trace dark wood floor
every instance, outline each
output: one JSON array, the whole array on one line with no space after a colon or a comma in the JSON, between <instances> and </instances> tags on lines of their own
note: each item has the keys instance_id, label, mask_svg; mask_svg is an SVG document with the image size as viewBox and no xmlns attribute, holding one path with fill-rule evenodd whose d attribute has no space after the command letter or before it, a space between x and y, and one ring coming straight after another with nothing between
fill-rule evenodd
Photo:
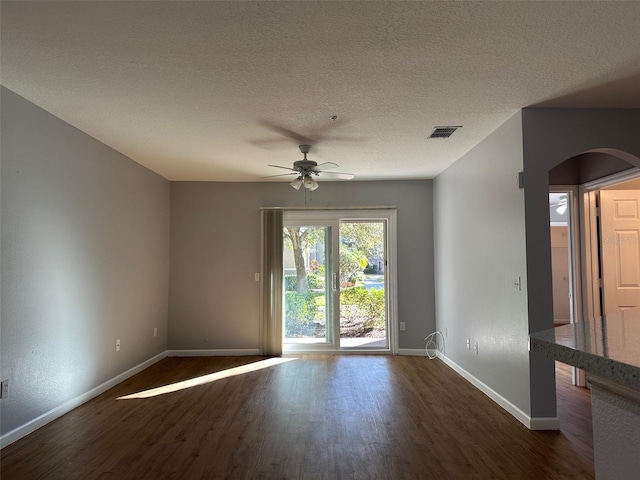
<instances>
[{"instance_id":1,"label":"dark wood floor","mask_svg":"<svg viewBox=\"0 0 640 480\"><path fill-rule=\"evenodd\" d=\"M556 361L557 410L561 425L562 434L567 437L569 441L580 449L581 454L593 466L593 438L590 390L572 385L571 367Z\"/></svg>"},{"instance_id":2,"label":"dark wood floor","mask_svg":"<svg viewBox=\"0 0 640 480\"><path fill-rule=\"evenodd\" d=\"M430 361L426 357L349 355L345 356L304 356L274 366L142 399L119 399L124 395L262 360L258 357L167 358L3 450L0 476L3 480L70 479L387 479L534 479L593 478L592 449L585 426L569 426L589 420L587 413L588 397L575 396L575 387L559 386L562 432L531 432L439 360Z\"/></svg>"}]
</instances>

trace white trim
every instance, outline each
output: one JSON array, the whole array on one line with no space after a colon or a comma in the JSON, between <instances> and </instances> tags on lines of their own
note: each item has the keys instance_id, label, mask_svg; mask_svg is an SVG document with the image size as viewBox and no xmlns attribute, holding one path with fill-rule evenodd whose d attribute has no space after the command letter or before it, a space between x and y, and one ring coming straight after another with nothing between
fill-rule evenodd
<instances>
[{"instance_id":1,"label":"white trim","mask_svg":"<svg viewBox=\"0 0 640 480\"><path fill-rule=\"evenodd\" d=\"M386 273L387 305L387 311L388 319L387 323L388 329L388 337L390 350L394 355L398 350L399 346L398 321L398 292L397 269L398 262L397 253L397 210L394 209L387 213L386 232L386 247L387 265L385 268Z\"/></svg>"},{"instance_id":2,"label":"white trim","mask_svg":"<svg viewBox=\"0 0 640 480\"><path fill-rule=\"evenodd\" d=\"M569 238L568 242L569 252L569 292L570 314L569 323L583 322L583 308L590 301L584 296L583 281L583 269L584 255L583 248L585 244L584 237L584 216L582 212L585 211L584 196L583 198L577 185L550 185L549 189L550 193L566 193L568 202L567 223ZM585 386L585 382L581 380L585 375L576 367L572 365L572 385Z\"/></svg>"},{"instance_id":3,"label":"white trim","mask_svg":"<svg viewBox=\"0 0 640 480\"><path fill-rule=\"evenodd\" d=\"M208 356L247 356L260 355L260 349L209 349L203 350L166 350L166 356L171 357L185 357Z\"/></svg>"},{"instance_id":4,"label":"white trim","mask_svg":"<svg viewBox=\"0 0 640 480\"><path fill-rule=\"evenodd\" d=\"M640 177L640 168L634 167L620 172L585 183L580 186L581 191L587 192L589 191L598 190L632 180Z\"/></svg>"},{"instance_id":5,"label":"white trim","mask_svg":"<svg viewBox=\"0 0 640 480\"><path fill-rule=\"evenodd\" d=\"M579 190L577 186L565 185L549 185L549 193L566 193L568 203L567 228L568 226L569 270L570 276L569 280L570 302L570 322L574 323L583 319L583 304L582 275L581 258L582 260L581 243L581 215ZM549 226L553 226L555 222L551 222Z\"/></svg>"},{"instance_id":6,"label":"white trim","mask_svg":"<svg viewBox=\"0 0 640 480\"><path fill-rule=\"evenodd\" d=\"M447 365L472 384L509 413L524 425L531 430L559 430L559 421L557 417L537 417L533 418L527 414L518 407L487 385L458 365L448 357L441 355L440 359Z\"/></svg>"},{"instance_id":7,"label":"white trim","mask_svg":"<svg viewBox=\"0 0 640 480\"><path fill-rule=\"evenodd\" d=\"M601 316L601 307L599 297L599 259L597 253L597 216L596 201L597 191L584 191L581 187L580 191L581 199L581 231L582 259L583 311L586 318L592 318Z\"/></svg>"},{"instance_id":8,"label":"white trim","mask_svg":"<svg viewBox=\"0 0 640 480\"><path fill-rule=\"evenodd\" d=\"M25 424L6 433L0 437L0 449L5 447L31 433L83 404L145 369L167 356L165 351L157 355L122 373L86 392L71 399L66 402L31 420Z\"/></svg>"},{"instance_id":9,"label":"white trim","mask_svg":"<svg viewBox=\"0 0 640 480\"><path fill-rule=\"evenodd\" d=\"M413 356L427 356L426 351L426 349L398 349L397 351L398 355Z\"/></svg>"}]
</instances>

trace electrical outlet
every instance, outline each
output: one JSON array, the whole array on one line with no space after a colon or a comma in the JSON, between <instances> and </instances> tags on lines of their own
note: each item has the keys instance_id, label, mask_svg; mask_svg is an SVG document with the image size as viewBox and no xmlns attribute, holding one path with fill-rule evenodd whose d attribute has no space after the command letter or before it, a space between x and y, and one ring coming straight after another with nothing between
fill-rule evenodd
<instances>
[{"instance_id":1,"label":"electrical outlet","mask_svg":"<svg viewBox=\"0 0 640 480\"><path fill-rule=\"evenodd\" d=\"M154 337L157 337L157 327L154 327L153 334Z\"/></svg>"},{"instance_id":2,"label":"electrical outlet","mask_svg":"<svg viewBox=\"0 0 640 480\"><path fill-rule=\"evenodd\" d=\"M254 276L254 280L257 282L261 281L260 280L260 275L259 273L255 273Z\"/></svg>"},{"instance_id":3,"label":"electrical outlet","mask_svg":"<svg viewBox=\"0 0 640 480\"><path fill-rule=\"evenodd\" d=\"M474 342L474 353L477 354L478 354L478 342Z\"/></svg>"},{"instance_id":4,"label":"electrical outlet","mask_svg":"<svg viewBox=\"0 0 640 480\"><path fill-rule=\"evenodd\" d=\"M400 331L405 331L405 327L406 328L405 322L399 322L399 327Z\"/></svg>"},{"instance_id":5,"label":"electrical outlet","mask_svg":"<svg viewBox=\"0 0 640 480\"><path fill-rule=\"evenodd\" d=\"M120 340L121 339L117 339L116 341L115 348L116 352L119 352L120 350L121 345Z\"/></svg>"},{"instance_id":6,"label":"electrical outlet","mask_svg":"<svg viewBox=\"0 0 640 480\"><path fill-rule=\"evenodd\" d=\"M469 338L466 339L466 343L467 349L469 349L470 351L471 347L471 339Z\"/></svg>"},{"instance_id":7,"label":"electrical outlet","mask_svg":"<svg viewBox=\"0 0 640 480\"><path fill-rule=\"evenodd\" d=\"M0 393L0 398L7 398L8 396L8 380L5 380L1 382Z\"/></svg>"}]
</instances>

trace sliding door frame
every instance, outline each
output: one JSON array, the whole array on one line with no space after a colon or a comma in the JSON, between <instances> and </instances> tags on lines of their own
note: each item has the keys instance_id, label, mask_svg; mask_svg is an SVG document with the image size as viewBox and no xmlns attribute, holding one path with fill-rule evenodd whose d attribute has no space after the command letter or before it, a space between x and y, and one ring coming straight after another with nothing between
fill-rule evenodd
<instances>
[{"instance_id":1,"label":"sliding door frame","mask_svg":"<svg viewBox=\"0 0 640 480\"><path fill-rule=\"evenodd\" d=\"M380 349L351 347L339 348L339 326L340 318L332 318L334 329L331 343L313 344L306 345L300 344L284 344L285 353L364 353L393 354L397 353L398 340L397 315L397 213L395 208L370 208L366 209L310 209L306 210L294 209L284 211L284 225L300 225L306 221L310 225L323 225L330 226L335 230L332 248L332 262L334 266L334 272L338 272L339 262L339 252L337 248L340 221L379 221L385 223L385 259L386 263L385 292L385 309L388 345ZM332 292L332 307L338 304L340 288Z\"/></svg>"}]
</instances>

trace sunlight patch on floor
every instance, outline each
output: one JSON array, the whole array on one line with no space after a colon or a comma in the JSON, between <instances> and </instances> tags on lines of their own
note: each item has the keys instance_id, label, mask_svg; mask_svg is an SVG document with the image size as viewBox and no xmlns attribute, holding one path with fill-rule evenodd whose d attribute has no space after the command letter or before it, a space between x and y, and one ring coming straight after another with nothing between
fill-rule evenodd
<instances>
[{"instance_id":1,"label":"sunlight patch on floor","mask_svg":"<svg viewBox=\"0 0 640 480\"><path fill-rule=\"evenodd\" d=\"M290 357L287 358L278 357L267 359L217 372L171 384L162 386L120 397L117 400L130 399L141 399L153 397L178 391L213 382L218 380L248 373L298 359Z\"/></svg>"}]
</instances>

